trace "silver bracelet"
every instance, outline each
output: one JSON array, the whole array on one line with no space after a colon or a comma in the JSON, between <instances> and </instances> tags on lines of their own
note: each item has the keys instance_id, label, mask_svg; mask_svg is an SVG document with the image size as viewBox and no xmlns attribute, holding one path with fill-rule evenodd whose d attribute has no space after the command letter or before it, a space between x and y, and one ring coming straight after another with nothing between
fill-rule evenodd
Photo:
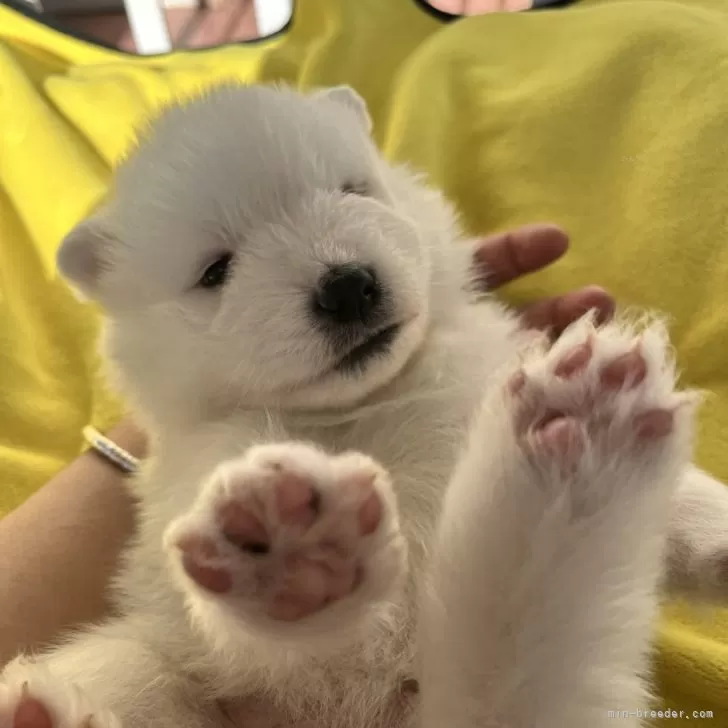
<instances>
[{"instance_id":1,"label":"silver bracelet","mask_svg":"<svg viewBox=\"0 0 728 728\"><path fill-rule=\"evenodd\" d=\"M137 472L140 467L140 461L135 457L122 448L91 426L88 426L83 429L83 435L86 442L93 451L112 464L126 474L132 474Z\"/></svg>"}]
</instances>

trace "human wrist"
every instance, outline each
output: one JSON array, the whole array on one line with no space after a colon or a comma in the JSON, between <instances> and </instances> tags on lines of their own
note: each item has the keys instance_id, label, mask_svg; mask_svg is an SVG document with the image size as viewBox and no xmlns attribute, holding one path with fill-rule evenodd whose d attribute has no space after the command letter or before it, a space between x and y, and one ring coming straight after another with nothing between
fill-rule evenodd
<instances>
[{"instance_id":1,"label":"human wrist","mask_svg":"<svg viewBox=\"0 0 728 728\"><path fill-rule=\"evenodd\" d=\"M105 434L113 443L133 456L141 459L145 457L147 453L148 440L146 435L136 423L130 417L126 417L113 427Z\"/></svg>"}]
</instances>

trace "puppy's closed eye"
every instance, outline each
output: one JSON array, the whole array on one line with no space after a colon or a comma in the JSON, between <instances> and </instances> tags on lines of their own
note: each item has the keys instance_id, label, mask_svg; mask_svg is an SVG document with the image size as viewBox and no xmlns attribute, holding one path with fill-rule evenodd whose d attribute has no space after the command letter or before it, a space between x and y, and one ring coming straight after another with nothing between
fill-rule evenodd
<instances>
[{"instance_id":1,"label":"puppy's closed eye","mask_svg":"<svg viewBox=\"0 0 728 728\"><path fill-rule=\"evenodd\" d=\"M199 288L213 289L221 287L227 279L233 256L229 253L221 256L210 265L206 269L203 274L198 283Z\"/></svg>"},{"instance_id":2,"label":"puppy's closed eye","mask_svg":"<svg viewBox=\"0 0 728 728\"><path fill-rule=\"evenodd\" d=\"M369 187L366 183L360 182L348 182L340 186L340 192L345 195L369 196L372 193Z\"/></svg>"}]
</instances>

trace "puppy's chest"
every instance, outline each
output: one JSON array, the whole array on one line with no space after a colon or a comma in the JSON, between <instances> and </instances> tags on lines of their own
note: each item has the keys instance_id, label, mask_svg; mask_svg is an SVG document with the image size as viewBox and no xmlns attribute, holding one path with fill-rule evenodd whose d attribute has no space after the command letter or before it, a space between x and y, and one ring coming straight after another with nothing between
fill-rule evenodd
<instances>
[{"instance_id":1,"label":"puppy's chest","mask_svg":"<svg viewBox=\"0 0 728 728\"><path fill-rule=\"evenodd\" d=\"M276 670L275 676L269 674L256 681L257 687L252 686L241 692L228 692L228 698L221 701L232 728L408 728L417 705L418 687L415 676L414 645L411 632L407 629L399 630L395 627L391 633L369 634L367 638L350 645L338 654L305 659L293 670Z\"/></svg>"},{"instance_id":2,"label":"puppy's chest","mask_svg":"<svg viewBox=\"0 0 728 728\"><path fill-rule=\"evenodd\" d=\"M263 698L251 698L227 704L225 708L225 728L407 728L414 724L413 717L415 713L414 702L410 695L395 699L386 711L376 716L354 711L337 709L331 710L312 709L304 718L300 713L296 718L293 711L276 705L272 702Z\"/></svg>"},{"instance_id":3,"label":"puppy's chest","mask_svg":"<svg viewBox=\"0 0 728 728\"><path fill-rule=\"evenodd\" d=\"M361 665L355 680L352 675L330 675L323 684L305 684L305 680L296 686L295 682L285 680L274 689L275 695L269 690L264 694L254 694L224 703L225 712L233 728L408 728L412 725L418 702L417 685L410 670L401 671L393 665L391 674L381 665Z\"/></svg>"}]
</instances>

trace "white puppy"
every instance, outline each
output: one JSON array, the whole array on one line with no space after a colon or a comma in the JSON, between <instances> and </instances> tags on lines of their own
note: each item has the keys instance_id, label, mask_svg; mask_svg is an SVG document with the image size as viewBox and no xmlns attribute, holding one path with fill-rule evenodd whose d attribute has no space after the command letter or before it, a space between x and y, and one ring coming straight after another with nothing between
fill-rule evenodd
<instances>
[{"instance_id":1,"label":"white puppy","mask_svg":"<svg viewBox=\"0 0 728 728\"><path fill-rule=\"evenodd\" d=\"M89 629L48 654L11 662L0 680L0 727L27 728L220 728L345 728L579 728L611 725L609 711L644 709L644 674L663 559L667 556L669 583L689 591L719 596L724 588L728 498L720 485L689 467L693 399L675 392L675 372L661 327L594 326L588 317L569 329L552 349L520 332L515 316L491 300L475 306L467 285L472 249L462 243L450 206L405 171L388 166L375 152L363 103L350 89L338 88L305 96L284 89L223 88L164 114L119 173L109 205L69 234L59 253L59 268L75 286L109 312L108 349L124 387L155 437L154 456L136 483L140 528L115 581L119 617Z\"/></svg>"}]
</instances>

